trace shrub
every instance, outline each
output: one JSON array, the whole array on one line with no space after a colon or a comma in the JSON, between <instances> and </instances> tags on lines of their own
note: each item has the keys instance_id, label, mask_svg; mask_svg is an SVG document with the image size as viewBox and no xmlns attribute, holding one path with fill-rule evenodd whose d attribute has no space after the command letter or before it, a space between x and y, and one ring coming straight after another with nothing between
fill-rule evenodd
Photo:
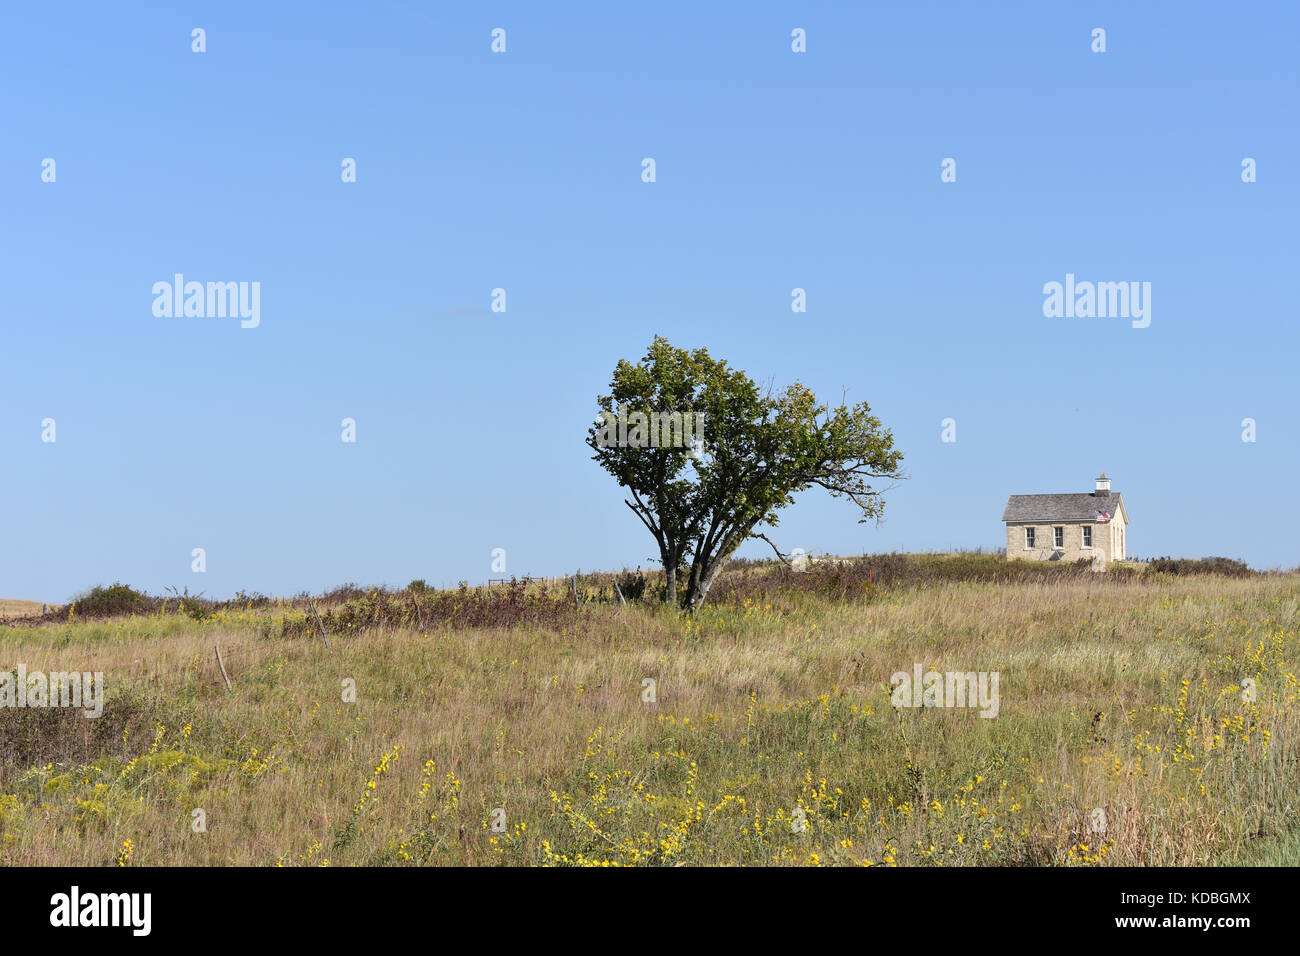
<instances>
[{"instance_id":1,"label":"shrub","mask_svg":"<svg viewBox=\"0 0 1300 956\"><path fill-rule=\"evenodd\" d=\"M193 596L189 595L187 586L183 591L178 591L174 586L167 589L171 595L178 603L181 611L196 621L202 621L211 617L215 611L215 602L203 599L202 592Z\"/></svg>"},{"instance_id":2,"label":"shrub","mask_svg":"<svg viewBox=\"0 0 1300 956\"><path fill-rule=\"evenodd\" d=\"M1178 575L1212 574L1233 577L1246 577L1256 573L1242 561L1221 557L1206 557L1198 559L1176 558L1165 556L1150 560L1147 565L1149 571Z\"/></svg>"},{"instance_id":3,"label":"shrub","mask_svg":"<svg viewBox=\"0 0 1300 956\"><path fill-rule=\"evenodd\" d=\"M90 590L74 597L70 603L74 614L84 617L102 617L146 612L152 609L155 600L146 595L120 583L115 583L108 587L97 585Z\"/></svg>"},{"instance_id":4,"label":"shrub","mask_svg":"<svg viewBox=\"0 0 1300 956\"><path fill-rule=\"evenodd\" d=\"M617 587L627 601L632 602L638 602L643 599L648 583L644 574L640 571L629 571L625 570L615 578Z\"/></svg>"},{"instance_id":5,"label":"shrub","mask_svg":"<svg viewBox=\"0 0 1300 956\"><path fill-rule=\"evenodd\" d=\"M455 591L431 591L423 595L412 593L393 593L377 588L321 612L324 623L329 632L356 632L375 627L448 628L452 629L506 627L530 625L557 629L574 624L579 612L568 596L552 596L527 587L522 581L512 581L504 587L471 589L463 585ZM313 629L305 615L285 615L281 622L281 635L301 637Z\"/></svg>"},{"instance_id":6,"label":"shrub","mask_svg":"<svg viewBox=\"0 0 1300 956\"><path fill-rule=\"evenodd\" d=\"M969 581L993 584L1025 582L1052 582L1087 578L1094 575L1089 558L1074 562L1054 562L1009 561L994 554L914 555L892 553L832 561L813 562L804 573L779 565L750 565L732 573L724 572L711 593L717 602L742 603L746 600L762 603L780 595L814 593L834 599L867 599L879 587L925 587L947 581ZM1129 575L1117 575L1113 571L1095 575L1100 580L1116 580Z\"/></svg>"},{"instance_id":7,"label":"shrub","mask_svg":"<svg viewBox=\"0 0 1300 956\"><path fill-rule=\"evenodd\" d=\"M216 606L222 609L233 608L265 607L273 603L271 598L258 592L248 593L241 588L230 600L216 602Z\"/></svg>"},{"instance_id":8,"label":"shrub","mask_svg":"<svg viewBox=\"0 0 1300 956\"><path fill-rule=\"evenodd\" d=\"M352 600L358 599L370 592L354 583L349 582L324 593L320 596L319 601L322 605L340 604ZM311 596L304 591L294 600L303 601L311 600ZM372 589L370 591L378 590L382 592L384 589Z\"/></svg>"}]
</instances>

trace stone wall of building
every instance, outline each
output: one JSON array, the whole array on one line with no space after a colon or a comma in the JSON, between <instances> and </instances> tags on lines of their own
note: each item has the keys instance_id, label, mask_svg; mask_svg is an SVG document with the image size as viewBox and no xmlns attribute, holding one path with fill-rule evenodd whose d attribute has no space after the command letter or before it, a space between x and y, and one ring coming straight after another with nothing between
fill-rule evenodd
<instances>
[{"instance_id":1,"label":"stone wall of building","mask_svg":"<svg viewBox=\"0 0 1300 956\"><path fill-rule=\"evenodd\" d=\"M1103 524L1076 521L1040 522L1010 522L1006 524L1006 552L1008 559L1074 561L1095 558L1100 551L1107 563L1116 560L1122 560L1123 554L1120 549L1122 518L1117 515L1110 522ZM1063 529L1063 547L1057 548L1054 543L1054 531L1057 527ZM1034 548L1026 547L1026 529L1032 527L1035 532ZM1084 547L1084 527L1092 528L1092 547Z\"/></svg>"}]
</instances>

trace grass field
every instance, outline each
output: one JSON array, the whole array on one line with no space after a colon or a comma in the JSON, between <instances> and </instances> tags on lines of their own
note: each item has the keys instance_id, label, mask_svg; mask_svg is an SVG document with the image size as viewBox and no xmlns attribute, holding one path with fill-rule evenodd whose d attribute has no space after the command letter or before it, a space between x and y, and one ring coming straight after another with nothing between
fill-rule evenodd
<instances>
[{"instance_id":1,"label":"grass field","mask_svg":"<svg viewBox=\"0 0 1300 956\"><path fill-rule=\"evenodd\" d=\"M41 614L44 605L40 602L34 601L17 600L0 598L0 618L35 616Z\"/></svg>"},{"instance_id":2,"label":"grass field","mask_svg":"<svg viewBox=\"0 0 1300 956\"><path fill-rule=\"evenodd\" d=\"M652 604L589 603L558 623L490 627L329 624L331 647L303 627L304 607L269 601L188 616L166 606L142 615L0 628L0 669L103 671L107 689L103 717L88 720L74 709L0 708L0 863L8 865L835 864L1188 865L1300 863L1300 683L1300 576L1087 575L1040 581L936 580L835 593L782 588L774 571L761 599L736 595L689 618ZM1000 672L1000 710L993 720L966 709L894 709L889 698L892 673L923 669ZM219 646L233 689L226 690L213 647ZM1246 677L1256 685L1255 700L1242 700ZM655 682L656 703L644 700L647 678Z\"/></svg>"}]
</instances>

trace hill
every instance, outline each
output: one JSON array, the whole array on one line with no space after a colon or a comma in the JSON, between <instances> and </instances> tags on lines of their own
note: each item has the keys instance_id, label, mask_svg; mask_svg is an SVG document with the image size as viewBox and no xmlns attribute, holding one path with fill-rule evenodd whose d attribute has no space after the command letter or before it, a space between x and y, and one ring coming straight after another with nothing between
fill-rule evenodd
<instances>
[{"instance_id":1,"label":"hill","mask_svg":"<svg viewBox=\"0 0 1300 956\"><path fill-rule=\"evenodd\" d=\"M40 602L8 599L0 598L0 618L11 618L31 616L40 616L43 607L53 607Z\"/></svg>"},{"instance_id":2,"label":"hill","mask_svg":"<svg viewBox=\"0 0 1300 956\"><path fill-rule=\"evenodd\" d=\"M326 647L306 601L254 599L209 606L149 605L142 613L0 627L4 660L41 668L105 672L104 716L88 720L72 709L0 708L0 864L620 865L624 864L1129 865L1297 864L1300 844L1300 574L1118 573L1014 567L992 556L885 556L793 574L773 565L740 566L718 584L717 601L689 619L654 603L654 582L602 574L567 583L447 591L342 589L323 599ZM997 706L893 707L897 673L972 673Z\"/></svg>"}]
</instances>

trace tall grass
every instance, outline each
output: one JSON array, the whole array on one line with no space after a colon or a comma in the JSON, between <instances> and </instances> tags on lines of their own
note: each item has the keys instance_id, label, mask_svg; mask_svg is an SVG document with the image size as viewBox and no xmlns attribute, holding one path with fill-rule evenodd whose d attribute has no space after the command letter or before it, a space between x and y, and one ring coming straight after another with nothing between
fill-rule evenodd
<instances>
[{"instance_id":1,"label":"tall grass","mask_svg":"<svg viewBox=\"0 0 1300 956\"><path fill-rule=\"evenodd\" d=\"M935 558L931 572L865 582L830 569L799 579L775 569L741 568L715 604L688 618L652 602L600 602L604 578L585 578L579 600L543 586L485 597L431 591L418 598L419 617L402 618L409 592L348 594L328 608L331 648L318 641L298 603L226 606L199 620L170 608L143 615L0 629L0 667L105 672L109 691L98 722L68 711L0 709L0 864L115 864L130 839L129 865L707 864L1073 865L1297 862L1300 576L1059 575L963 580ZM915 664L941 671L999 671L1002 706L992 721L968 709L893 709L890 676ZM234 689L228 692L217 669L213 646L219 643ZM494 614L504 623L466 624L466 614ZM203 809L207 832L194 832L195 809ZM1254 680L1255 700L1242 700L1245 678Z\"/></svg>"}]
</instances>

